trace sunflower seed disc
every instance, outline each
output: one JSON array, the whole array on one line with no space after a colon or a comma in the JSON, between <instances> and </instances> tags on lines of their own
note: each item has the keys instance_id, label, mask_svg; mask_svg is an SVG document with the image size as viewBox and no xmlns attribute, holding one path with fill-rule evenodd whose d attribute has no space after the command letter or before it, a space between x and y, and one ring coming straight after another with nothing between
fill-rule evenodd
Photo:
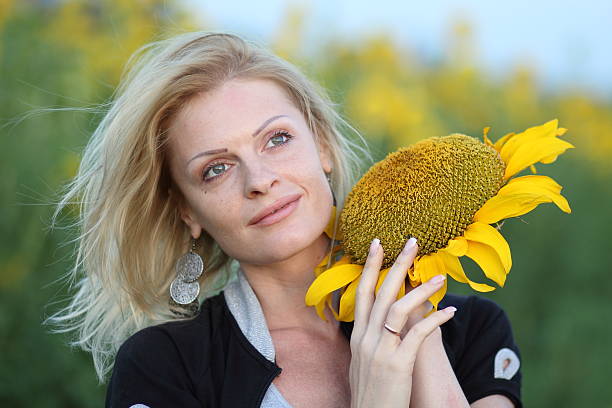
<instances>
[{"instance_id":1,"label":"sunflower seed disc","mask_svg":"<svg viewBox=\"0 0 612 408\"><path fill-rule=\"evenodd\" d=\"M199 296L200 286L198 282L184 282L179 279L175 279L170 286L170 293L172 298L176 303L184 305L188 304L192 302Z\"/></svg>"},{"instance_id":2,"label":"sunflower seed disc","mask_svg":"<svg viewBox=\"0 0 612 408\"><path fill-rule=\"evenodd\" d=\"M178 279L188 283L194 282L196 280L200 277L203 271L203 262L201 257L197 253L189 252L184 255L177 261L176 268Z\"/></svg>"}]
</instances>

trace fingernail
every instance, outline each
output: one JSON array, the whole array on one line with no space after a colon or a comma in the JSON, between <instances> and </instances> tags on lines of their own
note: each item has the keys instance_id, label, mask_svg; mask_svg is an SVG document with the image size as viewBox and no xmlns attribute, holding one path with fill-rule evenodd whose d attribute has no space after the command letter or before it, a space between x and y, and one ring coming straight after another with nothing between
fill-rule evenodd
<instances>
[{"instance_id":1,"label":"fingernail","mask_svg":"<svg viewBox=\"0 0 612 408\"><path fill-rule=\"evenodd\" d=\"M456 312L457 308L453 306L450 306L448 307L444 309L443 309L445 313L452 314L455 312Z\"/></svg>"},{"instance_id":2,"label":"fingernail","mask_svg":"<svg viewBox=\"0 0 612 408\"><path fill-rule=\"evenodd\" d=\"M374 238L371 243L369 251L369 255L371 256L376 254L380 241L378 238Z\"/></svg>"},{"instance_id":3,"label":"fingernail","mask_svg":"<svg viewBox=\"0 0 612 408\"><path fill-rule=\"evenodd\" d=\"M437 275L432 278L431 278L430 282L433 284L438 284L442 282L446 279L446 276L444 275Z\"/></svg>"},{"instance_id":4,"label":"fingernail","mask_svg":"<svg viewBox=\"0 0 612 408\"><path fill-rule=\"evenodd\" d=\"M411 237L406 243L404 249L405 250L407 250L412 248L416 245L417 241L417 239L413 237Z\"/></svg>"}]
</instances>

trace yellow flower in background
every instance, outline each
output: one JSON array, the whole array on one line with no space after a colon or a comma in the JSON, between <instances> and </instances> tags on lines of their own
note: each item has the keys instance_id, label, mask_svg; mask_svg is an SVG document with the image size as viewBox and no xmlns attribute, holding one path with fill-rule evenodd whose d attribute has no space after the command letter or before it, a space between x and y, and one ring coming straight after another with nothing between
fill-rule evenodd
<instances>
[{"instance_id":1,"label":"yellow flower in background","mask_svg":"<svg viewBox=\"0 0 612 408\"><path fill-rule=\"evenodd\" d=\"M523 215L543 203L553 202L564 212L571 213L568 201L560 194L561 188L552 178L540 175L514 176L528 167L535 173L534 163L553 163L558 156L573 146L560 138L567 130L558 127L558 120L552 120L543 125L530 128L518 134L510 133L493 144L487 137L489 128L484 129L484 143L462 134L430 138L392 153L372 167L357 183L348 196L340 217L343 257L327 270L328 256L316 268L316 278L306 294L306 304L314 307L323 320L325 304L330 308L337 320L352 321L356 289L372 238L379 238L385 254L376 291L409 237L414 236L419 242L419 253L408 273L408 281L413 288L439 274L447 275L479 292L488 292L496 289L488 284L475 282L467 277L459 260L463 255L471 258L483 271L486 276L502 288L512 265L509 245L494 224L504 219ZM429 299L435 310L448 289L445 285ZM338 312L331 305L332 292L342 289ZM397 298L404 295L406 290L403 284Z\"/></svg>"}]
</instances>

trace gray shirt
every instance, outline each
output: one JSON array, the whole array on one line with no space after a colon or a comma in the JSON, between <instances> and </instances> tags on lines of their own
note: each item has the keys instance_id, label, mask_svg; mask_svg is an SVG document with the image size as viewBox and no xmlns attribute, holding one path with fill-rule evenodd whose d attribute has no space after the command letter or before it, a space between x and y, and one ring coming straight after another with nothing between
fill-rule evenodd
<instances>
[{"instance_id":1,"label":"gray shirt","mask_svg":"<svg viewBox=\"0 0 612 408\"><path fill-rule=\"evenodd\" d=\"M236 278L227 285L224 290L224 296L231 313L234 317L243 333L248 340L265 358L272 362L275 362L275 351L271 336L260 304L241 268L238 268ZM262 402L261 407L266 408L291 408L291 406L285 399L275 385L272 382L267 390Z\"/></svg>"}]
</instances>

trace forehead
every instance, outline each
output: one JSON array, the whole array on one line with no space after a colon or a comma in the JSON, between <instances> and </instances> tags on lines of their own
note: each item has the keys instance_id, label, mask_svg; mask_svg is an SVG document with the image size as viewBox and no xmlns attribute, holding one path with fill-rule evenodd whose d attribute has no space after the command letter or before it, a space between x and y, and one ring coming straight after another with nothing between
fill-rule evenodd
<instances>
[{"instance_id":1,"label":"forehead","mask_svg":"<svg viewBox=\"0 0 612 408\"><path fill-rule=\"evenodd\" d=\"M170 132L180 134L182 138L191 135L201 135L205 134L208 140L230 134L251 134L267 119L273 116L284 114L289 116L289 120L299 120L301 115L283 88L272 81L266 80L242 80L234 79L209 92L196 95L179 111L172 122Z\"/></svg>"}]
</instances>

